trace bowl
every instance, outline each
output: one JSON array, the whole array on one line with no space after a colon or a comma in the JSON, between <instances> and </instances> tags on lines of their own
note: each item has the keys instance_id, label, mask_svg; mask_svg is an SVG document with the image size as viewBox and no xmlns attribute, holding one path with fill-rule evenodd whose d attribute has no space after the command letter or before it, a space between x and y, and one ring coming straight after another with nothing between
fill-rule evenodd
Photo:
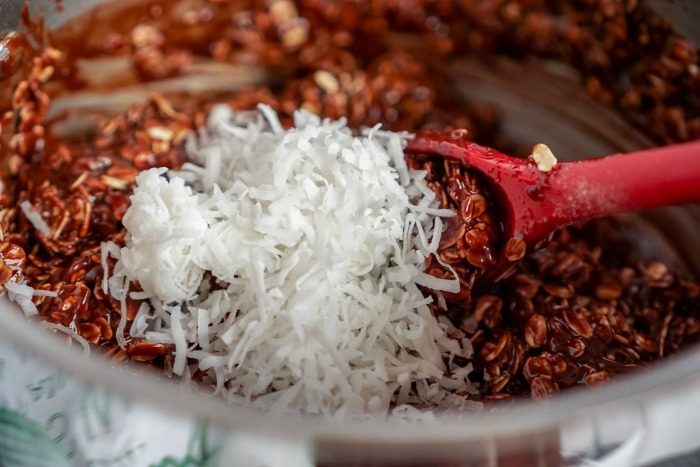
<instances>
[{"instance_id":1,"label":"bowl","mask_svg":"<svg viewBox=\"0 0 700 467\"><path fill-rule=\"evenodd\" d=\"M61 451L43 464L67 461L75 465L113 460L124 465L143 465L181 458L223 465L312 465L514 465L631 465L649 462L700 446L694 427L700 411L700 348L693 347L596 390L570 390L543 402L520 401L506 408L463 416L435 415L435 420L412 424L395 421L344 421L297 415L273 416L262 411L231 404L190 391L175 382L132 365L115 365L99 355L88 356L25 319L6 298L0 299L0 389L0 403L33 421ZM609 154L651 146L655 143L643 132L629 124L620 114L591 99L581 88L575 70L555 61L521 60L494 55L488 62L469 56L448 64L461 93L474 102L496 102L504 110L503 130L522 148L545 136L552 150L562 159ZM648 256L664 259L688 276L700 277L700 206L683 206L631 215L632 236ZM50 30L95 21L105 24L140 2L132 0L108 5L98 0L64 0L59 10L52 1L28 1L33 14L42 13ZM700 3L656 1L649 4L672 23L677 30L697 44L700 39ZM18 27L22 0L1 0L0 29ZM93 12L89 20L75 21L88 10Z\"/></svg>"}]
</instances>

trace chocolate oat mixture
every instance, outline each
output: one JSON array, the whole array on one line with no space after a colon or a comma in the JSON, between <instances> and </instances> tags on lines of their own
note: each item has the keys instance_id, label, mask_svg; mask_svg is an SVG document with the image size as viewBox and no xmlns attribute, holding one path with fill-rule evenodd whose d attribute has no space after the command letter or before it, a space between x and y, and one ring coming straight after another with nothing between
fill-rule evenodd
<instances>
[{"instance_id":1,"label":"chocolate oat mixture","mask_svg":"<svg viewBox=\"0 0 700 467\"><path fill-rule=\"evenodd\" d=\"M518 58L537 57L565 62L580 71L581 84L593 98L619 110L626 119L660 144L700 138L700 77L697 51L637 0L525 1L521 0L401 1L250 1L204 0L195 2L146 4L119 13L116 25L98 12L48 36L33 22L34 39L8 33L0 43L0 71L0 108L9 109L3 116L0 149L3 158L0 203L0 283L21 274L33 288L55 291L58 297L34 297L41 318L70 327L118 361L130 359L170 370L172 346L132 340L122 350L113 337L121 314L118 301L102 293L101 241L123 242L125 231L120 221L129 205L130 189L139 171L153 167L179 168L186 159L183 146L190 131L203 126L211 101L227 101L236 109L250 109L260 102L272 105L289 124L292 111L300 107L331 118L346 117L353 128L381 123L392 130L465 129L470 139L508 151L512 147L499 128L499 109L462 102L449 78L434 65L468 53L485 58L498 53ZM429 183L443 207L457 212L446 222L440 247L441 260L459 272L462 288L458 294L445 294L448 312L434 304L434 313L446 313L459 331L471 339L474 349L474 374L482 400L502 400L520 396L543 397L569 387L597 384L680 350L700 337L700 285L680 278L661 261L643 261L625 236L619 220L600 220L560 231L540 250L513 253L521 262L513 275L483 291L471 288L499 247L499 222L477 177L463 166L414 155L408 165L429 171ZM88 136L58 135L56 129L72 116L48 112L52 98L96 84L79 63L97 57L127 60L133 72L118 85L185 76L201 62L261 69L266 79L233 92L164 95L152 94L149 100L103 120ZM37 231L19 205L27 200L48 224L48 234ZM448 272L434 259L427 267L430 274L443 277ZM133 320L139 303L127 299L127 321ZM113 86L106 75L98 85Z\"/></svg>"}]
</instances>

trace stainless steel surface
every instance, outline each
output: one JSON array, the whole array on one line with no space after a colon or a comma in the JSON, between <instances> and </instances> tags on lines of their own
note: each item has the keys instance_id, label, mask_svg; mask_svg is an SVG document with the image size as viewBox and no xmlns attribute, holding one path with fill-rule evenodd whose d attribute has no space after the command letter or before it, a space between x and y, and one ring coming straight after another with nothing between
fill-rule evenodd
<instances>
[{"instance_id":1,"label":"stainless steel surface","mask_svg":"<svg viewBox=\"0 0 700 467\"><path fill-rule=\"evenodd\" d=\"M23 2L19 1L2 1L0 4L0 31L4 29L13 29L17 27Z\"/></svg>"},{"instance_id":2,"label":"stainless steel surface","mask_svg":"<svg viewBox=\"0 0 700 467\"><path fill-rule=\"evenodd\" d=\"M648 3L653 9L672 23L675 30L683 36L697 40L699 32L698 18L700 18L700 2L693 0L650 0Z\"/></svg>"},{"instance_id":3,"label":"stainless steel surface","mask_svg":"<svg viewBox=\"0 0 700 467\"><path fill-rule=\"evenodd\" d=\"M634 441L639 427L644 425L649 404L688 395L689 389L700 388L700 350L696 348L597 390L570 391L547 402L537 403L522 402L505 412L471 415L460 418L439 416L436 424L410 425L381 421L342 423L331 420L298 416L274 417L259 411L225 403L217 399L186 392L173 384L133 368L113 368L97 356L87 359L58 340L47 336L12 310L8 301L0 301L0 332L4 338L15 340L49 361L68 369L77 377L164 409L207 420L219 426L312 442L316 445L318 458L324 461L373 459L401 463L421 461L468 459L515 465L523 459L531 465L573 465L577 459L600 459ZM629 127L618 115L592 103L576 90L570 71L550 64L546 83L519 83L516 87L493 69L480 69L478 63L464 62L457 70L463 79L464 92L474 99L496 100L505 108L505 130L524 145L533 144L535 135L547 134L558 155L595 155L630 149L651 144L643 135ZM696 274L700 273L700 209L696 206L655 211L646 215L660 233L650 233L650 249L676 262L683 258ZM654 2L664 11L677 19L679 27L696 39L700 38L698 4L691 2ZM82 0L65 1L65 12L56 15L51 1L31 1L32 9L46 13L48 24L54 26L99 2ZM0 0L0 28L15 27L21 0ZM565 439L574 439L573 433L594 427L598 437L577 447L563 448ZM565 86L574 105L561 106L554 103ZM503 61L499 66L508 67L532 66Z\"/></svg>"}]
</instances>

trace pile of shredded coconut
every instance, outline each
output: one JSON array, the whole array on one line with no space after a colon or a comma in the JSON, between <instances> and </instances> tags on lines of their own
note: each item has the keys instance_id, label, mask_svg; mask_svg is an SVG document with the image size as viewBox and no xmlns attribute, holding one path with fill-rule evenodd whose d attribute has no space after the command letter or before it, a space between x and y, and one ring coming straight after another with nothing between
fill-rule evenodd
<instances>
[{"instance_id":1,"label":"pile of shredded coconut","mask_svg":"<svg viewBox=\"0 0 700 467\"><path fill-rule=\"evenodd\" d=\"M105 273L104 288L123 303L128 294L143 303L128 332L123 318L117 331L120 346L135 338L176 345L173 372L188 379L197 369L206 372L216 384L215 392L233 400L278 411L292 410L338 416L411 411L411 406L456 407L475 404L456 394L477 393L467 378L472 367L460 368L452 364L452 357L471 357L471 343L447 320L434 317L427 306L433 300L420 291L418 285L455 293L460 288L457 280L438 279L422 272L426 258L438 249L443 218L452 212L438 209L434 195L424 182L425 172L407 170L403 152L408 135L373 128L357 136L341 121L322 120L303 110L294 115L294 127L285 131L271 107L260 106L260 112L235 112L223 104L212 109L207 126L188 145L189 160L179 172L153 169L141 173L123 222L128 231L125 248L103 244L103 266L109 254L118 260L113 270ZM143 291L128 291L136 280Z\"/></svg>"}]
</instances>

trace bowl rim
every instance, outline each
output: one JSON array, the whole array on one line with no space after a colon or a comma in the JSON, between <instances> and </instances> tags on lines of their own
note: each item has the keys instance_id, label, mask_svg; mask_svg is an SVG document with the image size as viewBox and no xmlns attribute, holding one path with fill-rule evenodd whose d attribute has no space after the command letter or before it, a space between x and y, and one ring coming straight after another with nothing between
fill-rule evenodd
<instances>
[{"instance_id":1,"label":"bowl rim","mask_svg":"<svg viewBox=\"0 0 700 467\"><path fill-rule=\"evenodd\" d=\"M700 347L691 348L635 374L625 375L597 389L572 389L544 401L516 401L506 410L469 413L459 417L436 414L434 422L416 423L388 419L339 420L328 417L294 414L278 414L227 402L220 398L196 393L171 380L156 376L133 364L115 366L104 356L95 354L88 356L76 346L68 346L58 337L42 329L24 316L16 305L3 296L0 300L0 336L37 355L44 361L68 371L79 380L105 390L111 395L126 397L158 407L162 410L194 419L203 419L219 427L267 435L328 441L386 443L412 441L424 443L460 443L494 437L519 436L545 430L584 418L609 417L614 413L657 400L680 386L700 380Z\"/></svg>"}]
</instances>

